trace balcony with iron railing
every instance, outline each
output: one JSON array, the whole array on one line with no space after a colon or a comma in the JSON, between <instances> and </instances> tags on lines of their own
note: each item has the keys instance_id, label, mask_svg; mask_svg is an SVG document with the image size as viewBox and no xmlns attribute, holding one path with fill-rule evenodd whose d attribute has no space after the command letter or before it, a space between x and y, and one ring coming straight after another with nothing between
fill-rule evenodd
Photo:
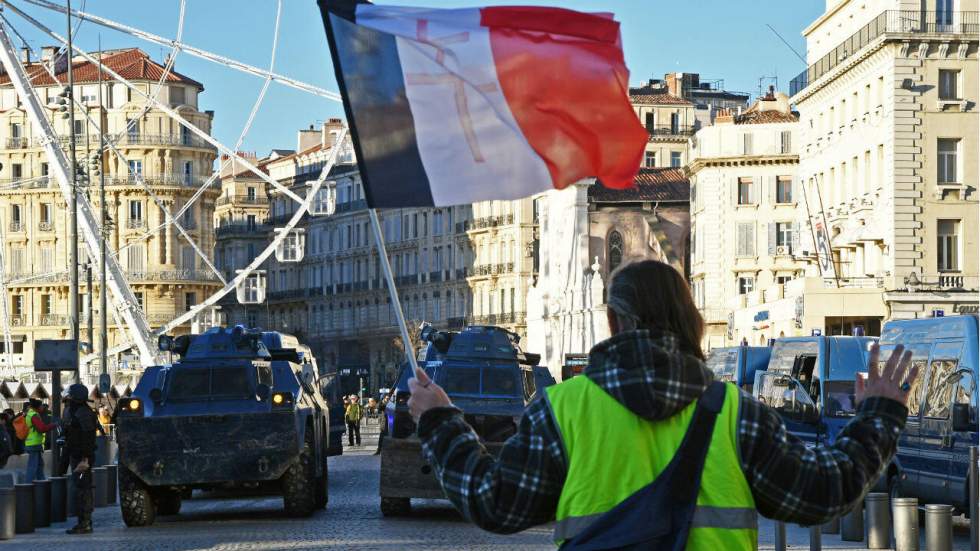
<instances>
[{"instance_id":1,"label":"balcony with iron railing","mask_svg":"<svg viewBox=\"0 0 980 551\"><path fill-rule=\"evenodd\" d=\"M38 230L41 232L49 232L54 230L54 223L48 219L47 221L40 221L38 224Z\"/></svg>"},{"instance_id":2,"label":"balcony with iron railing","mask_svg":"<svg viewBox=\"0 0 980 551\"><path fill-rule=\"evenodd\" d=\"M22 149L30 147L31 139L24 137L11 137L6 139L6 149Z\"/></svg>"},{"instance_id":3,"label":"balcony with iron railing","mask_svg":"<svg viewBox=\"0 0 980 551\"><path fill-rule=\"evenodd\" d=\"M645 125L648 135L648 141L653 141L657 139L668 138L685 138L694 135L698 129L692 125L667 124L665 125Z\"/></svg>"},{"instance_id":4,"label":"balcony with iron railing","mask_svg":"<svg viewBox=\"0 0 980 551\"><path fill-rule=\"evenodd\" d=\"M0 179L0 188L5 191L12 190L41 189L48 189L56 187L56 182L46 175L40 176L14 178L6 178Z\"/></svg>"},{"instance_id":5,"label":"balcony with iron railing","mask_svg":"<svg viewBox=\"0 0 980 551\"><path fill-rule=\"evenodd\" d=\"M152 186L185 187L201 187L208 179L198 176L179 173L171 174L153 175L139 175L143 185ZM105 179L106 185L111 186L141 186L140 181L133 175L128 175L125 177L112 176Z\"/></svg>"},{"instance_id":6,"label":"balcony with iron railing","mask_svg":"<svg viewBox=\"0 0 980 551\"><path fill-rule=\"evenodd\" d=\"M336 208L337 213L353 212L354 211L363 210L367 208L367 203L365 199L361 199L342 203L337 203Z\"/></svg>"},{"instance_id":7,"label":"balcony with iron railing","mask_svg":"<svg viewBox=\"0 0 980 551\"><path fill-rule=\"evenodd\" d=\"M790 96L795 96L820 78L851 58L861 49L888 34L896 35L895 38L906 38L910 35L974 35L980 33L980 12L946 12L911 10L886 10L880 14L796 77L790 81Z\"/></svg>"},{"instance_id":8,"label":"balcony with iron railing","mask_svg":"<svg viewBox=\"0 0 980 551\"><path fill-rule=\"evenodd\" d=\"M40 316L39 325L42 326L65 326L68 324L68 320L67 316L55 314L43 314Z\"/></svg>"},{"instance_id":9,"label":"balcony with iron railing","mask_svg":"<svg viewBox=\"0 0 980 551\"><path fill-rule=\"evenodd\" d=\"M192 135L155 134L138 132L127 132L119 134L110 137L118 147L137 147L141 146L158 147L171 147L173 146L213 150L217 149L213 145L198 136Z\"/></svg>"},{"instance_id":10,"label":"balcony with iron railing","mask_svg":"<svg viewBox=\"0 0 980 551\"><path fill-rule=\"evenodd\" d=\"M24 224L19 221L11 221L8 226L8 231L13 232L19 232L24 231Z\"/></svg>"},{"instance_id":11,"label":"balcony with iron railing","mask_svg":"<svg viewBox=\"0 0 980 551\"><path fill-rule=\"evenodd\" d=\"M269 201L268 197L264 195L259 196L259 195L252 196L246 195L223 195L216 200L216 206L229 205L227 204L248 206L255 205L268 205Z\"/></svg>"},{"instance_id":12,"label":"balcony with iron railing","mask_svg":"<svg viewBox=\"0 0 980 551\"><path fill-rule=\"evenodd\" d=\"M217 274L209 270L191 269L163 269L129 270L124 270L129 281L152 282L205 282L210 283L219 281Z\"/></svg>"},{"instance_id":13,"label":"balcony with iron railing","mask_svg":"<svg viewBox=\"0 0 980 551\"><path fill-rule=\"evenodd\" d=\"M239 235L246 235L257 238L265 238L267 233L273 230L272 226L264 224L232 223L227 223L216 227L216 237L229 237Z\"/></svg>"}]
</instances>

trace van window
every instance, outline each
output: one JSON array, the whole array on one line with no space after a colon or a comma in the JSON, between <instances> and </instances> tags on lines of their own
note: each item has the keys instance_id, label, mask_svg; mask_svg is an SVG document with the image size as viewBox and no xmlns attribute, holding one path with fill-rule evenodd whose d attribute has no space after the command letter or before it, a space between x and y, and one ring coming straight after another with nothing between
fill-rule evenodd
<instances>
[{"instance_id":1,"label":"van window","mask_svg":"<svg viewBox=\"0 0 980 551\"><path fill-rule=\"evenodd\" d=\"M816 340L796 341L777 340L773 348L768 370L789 373L791 372L797 356L805 354L817 355L819 351L819 344Z\"/></svg>"},{"instance_id":2,"label":"van window","mask_svg":"<svg viewBox=\"0 0 980 551\"><path fill-rule=\"evenodd\" d=\"M536 383L533 371L529 369L525 370L522 370L524 389L524 394L526 399L530 399L534 395L536 391Z\"/></svg>"},{"instance_id":3,"label":"van window","mask_svg":"<svg viewBox=\"0 0 980 551\"><path fill-rule=\"evenodd\" d=\"M825 415L832 417L847 417L855 414L855 381L846 381L832 380L825 382L826 400L824 405Z\"/></svg>"},{"instance_id":4,"label":"van window","mask_svg":"<svg viewBox=\"0 0 980 551\"><path fill-rule=\"evenodd\" d=\"M959 386L958 381L949 377L957 370L962 349L962 342L941 342L934 345L930 364L928 385L924 415L931 418L948 418L955 389Z\"/></svg>"},{"instance_id":5,"label":"van window","mask_svg":"<svg viewBox=\"0 0 980 551\"><path fill-rule=\"evenodd\" d=\"M716 380L728 382L734 382L736 377L737 354L737 350L720 348L715 349L710 352L706 361L706 367L713 372Z\"/></svg>"},{"instance_id":6,"label":"van window","mask_svg":"<svg viewBox=\"0 0 980 551\"><path fill-rule=\"evenodd\" d=\"M918 417L922 400L924 384L926 374L929 351L929 345L922 343L906 344L906 349L912 350L912 359L911 366L918 367L918 375L915 381L911 382L910 397L908 407L909 417ZM884 344L880 348L878 367L880 373L883 369L895 346L894 344Z\"/></svg>"}]
</instances>

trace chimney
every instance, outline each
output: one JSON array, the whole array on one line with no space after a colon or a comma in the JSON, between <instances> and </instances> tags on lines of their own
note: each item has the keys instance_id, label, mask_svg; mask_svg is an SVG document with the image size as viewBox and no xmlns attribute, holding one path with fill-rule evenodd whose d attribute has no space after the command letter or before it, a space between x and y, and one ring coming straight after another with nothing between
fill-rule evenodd
<instances>
[{"instance_id":1,"label":"chimney","mask_svg":"<svg viewBox=\"0 0 980 551\"><path fill-rule=\"evenodd\" d=\"M331 118L323 124L321 131L321 143L325 146L332 146L336 135L343 129L343 121L339 118Z\"/></svg>"},{"instance_id":2,"label":"chimney","mask_svg":"<svg viewBox=\"0 0 980 551\"><path fill-rule=\"evenodd\" d=\"M22 47L21 50L21 62L25 64L30 63L30 49L26 47Z\"/></svg>"},{"instance_id":3,"label":"chimney","mask_svg":"<svg viewBox=\"0 0 980 551\"><path fill-rule=\"evenodd\" d=\"M304 151L321 143L321 132L316 129L314 125L310 125L309 128L298 131L297 153Z\"/></svg>"},{"instance_id":4,"label":"chimney","mask_svg":"<svg viewBox=\"0 0 980 551\"><path fill-rule=\"evenodd\" d=\"M41 49L41 61L47 61L51 60L54 56L58 49L57 47L53 46L43 46Z\"/></svg>"},{"instance_id":5,"label":"chimney","mask_svg":"<svg viewBox=\"0 0 980 551\"><path fill-rule=\"evenodd\" d=\"M665 75L665 79L667 86L667 90L670 95L677 97L681 97L682 91L683 73L669 73Z\"/></svg>"}]
</instances>

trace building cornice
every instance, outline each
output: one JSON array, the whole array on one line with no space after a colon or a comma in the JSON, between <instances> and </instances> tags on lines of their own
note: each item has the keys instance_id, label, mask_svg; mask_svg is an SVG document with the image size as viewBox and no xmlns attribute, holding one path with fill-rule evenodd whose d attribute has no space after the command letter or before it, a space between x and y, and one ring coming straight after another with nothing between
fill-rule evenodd
<instances>
[{"instance_id":1,"label":"building cornice","mask_svg":"<svg viewBox=\"0 0 980 551\"><path fill-rule=\"evenodd\" d=\"M823 75L790 98L790 103L798 105L826 87L859 64L866 60L890 43L902 44L902 48L899 57L908 57L914 51L911 47L911 43L926 44L934 43L943 44L957 43L963 45L978 42L977 38L973 35L953 34L947 34L924 36L918 33L887 33L880 36L862 48L855 54ZM958 59L964 60L968 59L965 50L957 48Z\"/></svg>"},{"instance_id":2,"label":"building cornice","mask_svg":"<svg viewBox=\"0 0 980 551\"><path fill-rule=\"evenodd\" d=\"M689 177L706 168L757 166L799 164L799 154L786 154L784 155L731 156L722 157L698 158L692 161L684 168L685 174Z\"/></svg>"}]
</instances>

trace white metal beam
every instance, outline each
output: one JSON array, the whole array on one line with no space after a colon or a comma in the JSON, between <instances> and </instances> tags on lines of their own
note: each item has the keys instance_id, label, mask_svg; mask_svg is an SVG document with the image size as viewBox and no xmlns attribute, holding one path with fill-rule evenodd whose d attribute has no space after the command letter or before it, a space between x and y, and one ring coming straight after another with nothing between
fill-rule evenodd
<instances>
[{"instance_id":1,"label":"white metal beam","mask_svg":"<svg viewBox=\"0 0 980 551\"><path fill-rule=\"evenodd\" d=\"M4 25L0 25L0 59L16 90L37 134L45 137L44 144L51 172L58 184L65 199L69 202L74 192L77 198L80 220L80 228L91 257L99 256L100 231L91 205L84 194L76 193L72 186L70 162L58 144L57 136L51 123L45 116L43 107L26 74ZM123 271L114 259L108 259L107 284L124 319L131 339L139 352L142 362L146 365L153 364L155 353L150 330L139 310L137 300L126 280Z\"/></svg>"},{"instance_id":2,"label":"white metal beam","mask_svg":"<svg viewBox=\"0 0 980 551\"><path fill-rule=\"evenodd\" d=\"M159 45L170 47L178 46L182 52L247 73L272 80L283 84L287 86L338 102L343 100L339 93L327 90L321 87L294 79L216 54L204 50L190 45L155 35L99 16L73 9L71 13L74 17L134 36ZM24 0L27 2L43 8L62 13L67 11L65 7L45 0Z\"/></svg>"}]
</instances>

